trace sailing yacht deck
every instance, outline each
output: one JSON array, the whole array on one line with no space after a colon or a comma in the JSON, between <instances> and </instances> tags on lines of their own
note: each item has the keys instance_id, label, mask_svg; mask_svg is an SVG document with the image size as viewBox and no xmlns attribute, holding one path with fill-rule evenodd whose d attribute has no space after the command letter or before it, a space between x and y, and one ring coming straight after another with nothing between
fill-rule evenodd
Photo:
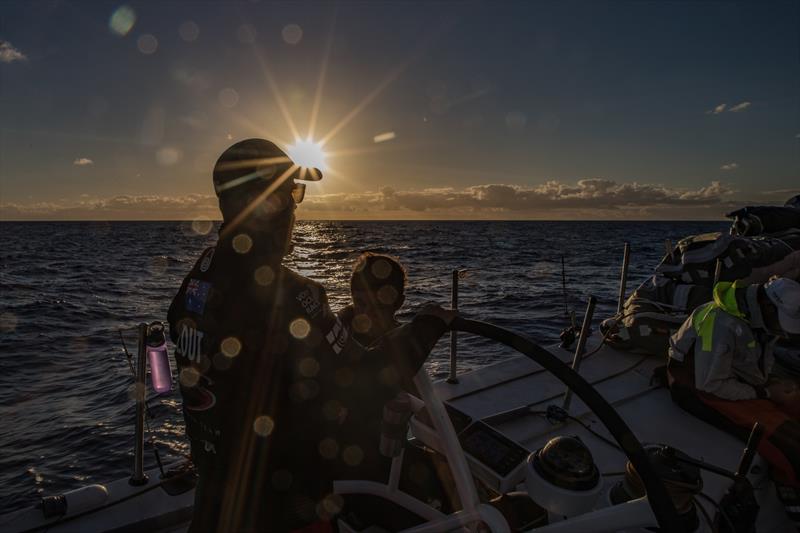
<instances>
[{"instance_id":1,"label":"sailing yacht deck","mask_svg":"<svg viewBox=\"0 0 800 533\"><path fill-rule=\"evenodd\" d=\"M434 384L435 391L444 401L474 421L482 420L523 448L525 453L537 450L552 438L561 435L579 436L589 448L604 479L598 507L608 506L608 491L620 480L627 461L622 452L573 420L553 424L541 414L550 405L562 406L565 386L529 358L519 355L461 375L457 384L440 381ZM642 443L668 444L691 456L729 470L735 470L744 447L743 443L684 412L671 401L668 390L651 384L652 371L663 363L659 359L620 351L604 346L592 354L600 341L597 335L589 341L580 372L618 411ZM10 531L35 531L45 527L49 532L130 531L155 530L177 532L187 529L193 501L193 490L171 497L161 488L158 470L151 470L148 484L140 487L130 486L125 478L105 485L109 494L99 510L77 517L58 523L59 519L43 520L40 509L28 509L2 518L1 526ZM791 527L768 479L767 465L757 455L749 474L761 507L758 525L758 533L776 533L786 531ZM573 397L569 413L600 435L611 439L610 435L578 397ZM703 471L704 493L719 502L730 483L730 479ZM523 468L519 466L507 477L512 489L524 481ZM550 351L565 362L572 361L572 354L557 347L550 347ZM468 461L475 476L486 471L475 458L467 454ZM436 448L436 435L423 433L417 437ZM716 510L706 500L698 500L713 517ZM412 429L425 430L424 425L412 424ZM706 531L704 523L699 531Z\"/></svg>"}]
</instances>

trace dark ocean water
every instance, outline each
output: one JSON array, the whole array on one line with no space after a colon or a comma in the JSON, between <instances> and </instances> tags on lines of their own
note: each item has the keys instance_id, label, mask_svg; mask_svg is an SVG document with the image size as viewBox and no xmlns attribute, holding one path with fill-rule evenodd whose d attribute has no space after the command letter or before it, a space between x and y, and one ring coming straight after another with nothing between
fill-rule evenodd
<instances>
[{"instance_id":1,"label":"dark ocean water","mask_svg":"<svg viewBox=\"0 0 800 533\"><path fill-rule=\"evenodd\" d=\"M130 475L135 407L131 399L132 378L120 340L120 329L135 354L135 325L141 321L164 320L170 300L201 250L215 240L216 229L189 223L86 223L0 223L0 440L0 513L33 504L41 494L53 494L93 482L104 482ZM514 329L542 342L553 343L566 323L561 285L561 255L565 256L569 304L581 317L589 293L599 298L596 319L606 318L614 310L624 241L632 245L629 290L647 277L661 258L665 239L727 229L726 222L670 223L614 222L299 222L295 234L296 247L288 266L324 284L334 310L348 303L347 285L352 260L364 249L390 253L400 257L409 269L410 288L402 316L408 317L424 301L449 302L451 269L466 268L471 272L460 284L460 308L465 315ZM149 423L162 456L167 462L187 451L177 392L150 401L154 417ZM461 337L459 369L478 368L508 355L507 351L482 340ZM429 360L428 371L437 378L446 374L448 341L442 340ZM148 467L156 463L149 448L144 458Z\"/></svg>"}]
</instances>

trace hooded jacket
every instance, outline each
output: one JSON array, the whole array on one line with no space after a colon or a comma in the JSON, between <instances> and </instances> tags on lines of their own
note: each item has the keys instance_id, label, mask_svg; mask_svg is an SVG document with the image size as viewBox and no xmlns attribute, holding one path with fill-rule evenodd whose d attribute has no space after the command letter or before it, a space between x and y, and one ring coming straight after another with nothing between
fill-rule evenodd
<instances>
[{"instance_id":1,"label":"hooded jacket","mask_svg":"<svg viewBox=\"0 0 800 533\"><path fill-rule=\"evenodd\" d=\"M757 284L746 287L739 282L719 282L713 288L713 301L698 307L671 338L668 353L671 359L682 362L686 359L693 359L695 384L697 389L727 400L744 400L764 397L764 388L774 362L773 349L776 338L767 334L763 328L763 321L757 299ZM690 353L693 357L687 358Z\"/></svg>"}]
</instances>

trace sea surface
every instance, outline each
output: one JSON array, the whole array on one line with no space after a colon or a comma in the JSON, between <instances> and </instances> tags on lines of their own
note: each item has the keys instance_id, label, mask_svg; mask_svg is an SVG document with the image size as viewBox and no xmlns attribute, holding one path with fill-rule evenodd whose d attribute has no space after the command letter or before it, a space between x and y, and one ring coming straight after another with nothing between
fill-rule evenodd
<instances>
[{"instance_id":1,"label":"sea surface","mask_svg":"<svg viewBox=\"0 0 800 533\"><path fill-rule=\"evenodd\" d=\"M169 302L200 252L216 240L216 225L200 222L133 222L13 223L0 223L0 513L35 504L39 497L131 475L135 405L131 399L132 377L121 339L135 355L135 325L142 321L165 320ZM599 299L596 322L611 315L615 309L624 242L632 243L628 291L648 277L663 255L665 239L675 241L688 235L728 229L725 222L298 222L295 233L295 247L287 266L325 285L334 311L348 302L348 279L354 257L367 250L396 254L408 268L410 285L402 317L408 319L423 302L450 303L452 270L467 269L460 282L460 309L464 315L516 330L540 342L553 343L567 323L562 278L562 255L566 274L566 306L582 317L590 293ZM152 415L148 439L153 439L166 463L188 452L177 392L149 399ZM508 357L509 351L487 341L462 335L459 340L459 372L465 372ZM429 359L428 372L436 378L448 373L448 338L442 339ZM155 466L154 453L146 446L146 467Z\"/></svg>"}]
</instances>

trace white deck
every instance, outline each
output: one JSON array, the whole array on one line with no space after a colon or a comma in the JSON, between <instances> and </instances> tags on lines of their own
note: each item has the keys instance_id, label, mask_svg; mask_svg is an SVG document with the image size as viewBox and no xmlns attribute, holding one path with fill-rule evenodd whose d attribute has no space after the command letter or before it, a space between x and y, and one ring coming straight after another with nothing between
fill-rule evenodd
<instances>
[{"instance_id":1,"label":"white deck","mask_svg":"<svg viewBox=\"0 0 800 533\"><path fill-rule=\"evenodd\" d=\"M612 404L642 443L668 444L693 457L732 471L736 469L744 447L741 441L688 414L673 403L668 390L649 385L653 370L664 363L662 359L623 352L604 346L601 350L583 361L579 372L588 381ZM475 419L482 419L493 414L533 404L535 410L545 410L549 404L562 405L564 386L538 365L523 355L511 358L460 376L458 384L436 382L436 389L442 398ZM621 452L598 439L575 422L553 425L541 416L523 415L505 422L490 424L496 429L531 451L539 449L550 439L559 435L577 435L589 446L601 472L619 472L624 470L626 459ZM755 487L764 487L756 493L761 507L758 532L793 531L782 506L774 495L774 485L768 481L768 468L763 459L757 454L749 478ZM598 420L577 397L573 396L570 412L603 436L614 440ZM703 471L704 492L716 501L721 499L730 484L729 478ZM570 363L573 355L557 347L549 347L550 352ZM609 488L621 478L614 476L605 480ZM596 337L587 347L588 354L598 345ZM715 510L705 502L706 509L713 518ZM511 382L509 376L520 376Z\"/></svg>"},{"instance_id":2,"label":"white deck","mask_svg":"<svg viewBox=\"0 0 800 533\"><path fill-rule=\"evenodd\" d=\"M658 358L648 358L604 347L584 361L580 371L619 412L642 442L669 444L693 457L702 459L729 470L736 468L743 446L738 440L687 414L673 404L666 389L652 387L649 383L653 369L663 363ZM564 386L525 356L516 356L492 365L461 375L459 384L435 383L435 389L442 398L475 419L480 419L526 405L537 404L533 409L544 410L550 404L561 405ZM99 512L60 524L42 522L40 511L33 509L22 511L14 516L0 517L3 531L21 531L45 526L49 532L135 531L152 528L154 518L172 513L186 513L192 506L193 491L172 497L158 487ZM614 473L624 470L626 459L618 450L601 441L574 422L554 426L543 417L527 414L492 426L532 452L556 435L578 435L591 449L601 473ZM768 482L766 464L757 456L749 477L758 489L757 497L762 505L758 528L759 533L775 533L791 530L782 507L775 498L773 484ZM109 484L109 503L122 500L158 482L158 473L151 471L149 485L131 488L126 479ZM703 471L704 492L718 502L729 485L729 479ZM611 437L578 397L573 397L570 413L579 418L603 435ZM180 520L159 524L162 531L184 531L189 523ZM571 361L572 354L556 348L550 350L565 361ZM619 480L619 476L608 476L604 480L607 489ZM586 349L590 353L597 344L595 338ZM710 516L715 511L705 504ZM607 500L601 496L601 506Z\"/></svg>"}]
</instances>

